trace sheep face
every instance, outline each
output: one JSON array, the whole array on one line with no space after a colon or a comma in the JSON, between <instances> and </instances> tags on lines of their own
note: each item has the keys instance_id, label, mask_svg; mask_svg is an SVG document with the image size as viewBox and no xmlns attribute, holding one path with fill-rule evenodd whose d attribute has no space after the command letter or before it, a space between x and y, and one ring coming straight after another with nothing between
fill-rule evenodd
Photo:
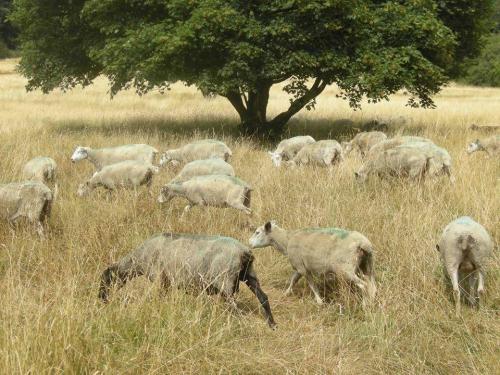
<instances>
[{"instance_id":1,"label":"sheep face","mask_svg":"<svg viewBox=\"0 0 500 375\"><path fill-rule=\"evenodd\" d=\"M348 155L351 152L352 148L352 143L350 142L345 142L345 141L341 143L342 152L344 155Z\"/></svg>"},{"instance_id":2,"label":"sheep face","mask_svg":"<svg viewBox=\"0 0 500 375\"><path fill-rule=\"evenodd\" d=\"M86 159L88 156L88 149L85 147L78 146L71 157L71 161L73 162L77 162Z\"/></svg>"},{"instance_id":3,"label":"sheep face","mask_svg":"<svg viewBox=\"0 0 500 375\"><path fill-rule=\"evenodd\" d=\"M362 172L363 171L357 171L359 172L355 172L355 177L356 181L362 183L366 181L367 177L366 173Z\"/></svg>"},{"instance_id":4,"label":"sheep face","mask_svg":"<svg viewBox=\"0 0 500 375\"><path fill-rule=\"evenodd\" d=\"M163 186L160 191L160 193L157 200L160 204L168 202L172 199L173 199L174 195L171 191L168 186Z\"/></svg>"},{"instance_id":5,"label":"sheep face","mask_svg":"<svg viewBox=\"0 0 500 375\"><path fill-rule=\"evenodd\" d=\"M283 159L282 154L277 152L272 152L270 151L268 152L271 157L271 159L273 163L276 167L280 167Z\"/></svg>"},{"instance_id":6,"label":"sheep face","mask_svg":"<svg viewBox=\"0 0 500 375\"><path fill-rule=\"evenodd\" d=\"M87 182L83 184L78 185L77 194L79 197L84 197L84 196L88 195L89 191L89 183Z\"/></svg>"},{"instance_id":7,"label":"sheep face","mask_svg":"<svg viewBox=\"0 0 500 375\"><path fill-rule=\"evenodd\" d=\"M466 151L469 155L470 154L474 152L479 150L480 148L480 141L478 140L476 140L467 145Z\"/></svg>"},{"instance_id":8,"label":"sheep face","mask_svg":"<svg viewBox=\"0 0 500 375\"><path fill-rule=\"evenodd\" d=\"M163 153L160 159L159 165L162 167L169 165L174 167L178 167L180 164L180 162L176 160L172 159L172 158L169 151L167 151Z\"/></svg>"},{"instance_id":9,"label":"sheep face","mask_svg":"<svg viewBox=\"0 0 500 375\"><path fill-rule=\"evenodd\" d=\"M249 245L250 243L251 248L260 248L272 245L271 244L271 240L270 235L272 231L273 224L271 222L267 222L266 224L256 229L256 230L249 240Z\"/></svg>"}]
</instances>

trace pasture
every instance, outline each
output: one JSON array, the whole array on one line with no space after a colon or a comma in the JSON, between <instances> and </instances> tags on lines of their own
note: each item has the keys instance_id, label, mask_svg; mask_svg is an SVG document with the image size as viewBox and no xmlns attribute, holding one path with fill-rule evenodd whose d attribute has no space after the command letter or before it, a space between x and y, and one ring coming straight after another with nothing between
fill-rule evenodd
<instances>
[{"instance_id":1,"label":"pasture","mask_svg":"<svg viewBox=\"0 0 500 375\"><path fill-rule=\"evenodd\" d=\"M16 60L0 60L0 184L19 179L24 162L37 155L53 156L59 166L59 194L54 204L45 239L26 227L14 231L5 223L0 223L0 373L114 373L118 374L209 373L270 374L289 373L386 374L491 374L499 372L500 340L500 255L497 249L487 265L485 286L486 292L479 312L464 305L461 318L455 316L450 288L445 281L435 245L444 226L458 216L469 215L486 227L498 245L500 241L500 163L482 153L465 155L465 145L479 135L468 129L470 124L500 124L500 90L450 85L436 97L437 110L408 109L404 92L393 96L390 102L363 105L363 109L355 112L335 96L337 89L331 86L319 97L316 111L302 111L291 121L290 135L309 134L317 139L332 138L345 140L355 133L354 128L375 119L388 124L387 134L421 135L430 138L453 155L454 186L444 177L417 184L402 181L370 179L364 186L355 182L353 173L362 163L354 153L331 172L320 168L275 169L266 152L272 146L238 136L236 112L223 98L205 98L194 89L176 85L165 95L153 93L140 97L127 90L110 101L105 80L68 93L25 93L25 80L14 71ZM97 298L100 274L109 265L154 234L164 232L222 234L247 243L252 232L245 224L248 218L237 210L196 207L180 218L185 202L177 199L162 208L155 200L160 187L175 175L168 169L155 176L152 198L144 188L137 193L121 191L108 198L100 190L83 199L76 196L77 185L92 175L93 167L87 162L72 164L69 158L77 145L96 147L145 142L162 151L206 136L222 139L233 151L232 163L238 176L254 186L252 223L257 226L272 218L285 228L332 226L356 230L367 236L376 248L375 266L378 290L375 306L363 309L357 295L344 285L323 288L330 303L318 307L304 280L300 281L291 297L283 295L292 271L286 259L272 248L255 249L255 267L264 291L268 294L278 329L271 332L263 319L256 299L243 284L237 299L238 311L216 297L176 290L161 296L158 285L139 278L111 296L111 302L104 306ZM276 113L289 102L281 91L272 91L269 112Z\"/></svg>"}]
</instances>

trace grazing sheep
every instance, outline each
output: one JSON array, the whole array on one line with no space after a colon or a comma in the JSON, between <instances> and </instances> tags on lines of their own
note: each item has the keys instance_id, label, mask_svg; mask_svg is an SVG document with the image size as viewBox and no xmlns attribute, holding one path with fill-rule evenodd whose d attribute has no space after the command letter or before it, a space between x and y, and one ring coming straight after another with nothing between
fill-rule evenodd
<instances>
[{"instance_id":1,"label":"grazing sheep","mask_svg":"<svg viewBox=\"0 0 500 375\"><path fill-rule=\"evenodd\" d=\"M451 174L451 168L452 164L451 157L447 150L438 146L433 143L427 141L423 142L416 141L414 142L406 143L405 147L416 148L424 152L427 157L430 158L429 161L428 170L426 171L427 175L432 176L438 176L442 174L446 174L453 182L454 178Z\"/></svg>"},{"instance_id":2,"label":"grazing sheep","mask_svg":"<svg viewBox=\"0 0 500 375\"><path fill-rule=\"evenodd\" d=\"M160 194L158 198L158 203L165 203L177 196L186 198L190 203L185 207L185 211L189 210L193 205L225 207L229 206L251 215L250 202L252 188L245 182L235 177L223 175L208 175L206 176L198 176L184 182L180 183L175 182L167 184L161 188Z\"/></svg>"},{"instance_id":3,"label":"grazing sheep","mask_svg":"<svg viewBox=\"0 0 500 375\"><path fill-rule=\"evenodd\" d=\"M26 218L32 224L34 224L39 235L43 235L43 227L42 223L47 219L50 214L53 199L53 195L50 189L42 183L37 181L27 181L29 182L12 183L0 185L0 217L14 225L20 218Z\"/></svg>"},{"instance_id":4,"label":"grazing sheep","mask_svg":"<svg viewBox=\"0 0 500 375\"><path fill-rule=\"evenodd\" d=\"M232 152L225 143L217 140L209 139L201 140L190 143L179 148L165 151L161 157L160 162L160 167L169 164L175 167L195 160L218 158L222 159L227 162L232 155Z\"/></svg>"},{"instance_id":5,"label":"grazing sheep","mask_svg":"<svg viewBox=\"0 0 500 375\"><path fill-rule=\"evenodd\" d=\"M381 177L388 175L394 175L399 177L406 176L415 179L423 178L428 170L430 158L421 149L407 146L409 145L403 145L389 149L370 158L369 157L359 171L355 173L356 179L361 182L365 181L370 174L375 174Z\"/></svg>"},{"instance_id":6,"label":"grazing sheep","mask_svg":"<svg viewBox=\"0 0 500 375\"><path fill-rule=\"evenodd\" d=\"M481 139L477 139L473 142L468 145L466 150L468 154L478 151L486 151L489 156L491 157L500 155L500 135L495 135L490 137Z\"/></svg>"},{"instance_id":7,"label":"grazing sheep","mask_svg":"<svg viewBox=\"0 0 500 375\"><path fill-rule=\"evenodd\" d=\"M356 150L360 153L361 157L365 157L369 150L376 144L386 140L387 138L386 134L382 132L378 131L371 131L369 132L363 132L359 133L349 142L343 142L342 144L343 150L346 155L350 153L352 150Z\"/></svg>"},{"instance_id":8,"label":"grazing sheep","mask_svg":"<svg viewBox=\"0 0 500 375\"><path fill-rule=\"evenodd\" d=\"M380 153L392 148L406 144L416 142L426 142L433 143L432 141L426 138L417 136L398 136L393 138L382 141L372 146L366 155L366 158L369 159L375 157Z\"/></svg>"},{"instance_id":9,"label":"grazing sheep","mask_svg":"<svg viewBox=\"0 0 500 375\"><path fill-rule=\"evenodd\" d=\"M472 305L478 306L479 297L484 291L484 269L487 257L492 253L494 245L490 236L484 227L469 217L460 217L447 225L444 230L440 240L436 247L440 253L443 264L451 280L453 287L456 311L457 315L460 314L460 289L462 282L468 279L468 288L462 288L468 291L467 298Z\"/></svg>"},{"instance_id":10,"label":"grazing sheep","mask_svg":"<svg viewBox=\"0 0 500 375\"><path fill-rule=\"evenodd\" d=\"M88 194L97 187L102 186L110 191L119 188L135 188L146 184L150 189L152 182L152 178L154 174L158 172L158 168L148 163L134 160L127 160L121 162L105 166L99 171L94 173L94 175L87 181L83 184L79 185L77 192L78 196L84 196Z\"/></svg>"},{"instance_id":11,"label":"grazing sheep","mask_svg":"<svg viewBox=\"0 0 500 375\"><path fill-rule=\"evenodd\" d=\"M132 144L121 146L97 149L92 149L89 147L84 147L78 146L75 150L71 158L72 163L87 159L94 165L97 171L101 170L105 166L128 160L133 160L140 161L151 164L154 164L155 157L158 152L155 148L145 144Z\"/></svg>"},{"instance_id":12,"label":"grazing sheep","mask_svg":"<svg viewBox=\"0 0 500 375\"><path fill-rule=\"evenodd\" d=\"M278 145L275 151L271 152L270 150L269 153L273 162L276 167L280 166L282 161L292 160L299 151L305 146L309 144L315 143L315 139L310 136L298 136L283 140L278 144Z\"/></svg>"},{"instance_id":13,"label":"grazing sheep","mask_svg":"<svg viewBox=\"0 0 500 375\"><path fill-rule=\"evenodd\" d=\"M235 176L235 173L233 167L222 159L217 158L213 159L209 159L197 160L187 163L182 169L179 173L171 182L183 182L197 176L210 175L216 174L220 175Z\"/></svg>"},{"instance_id":14,"label":"grazing sheep","mask_svg":"<svg viewBox=\"0 0 500 375\"><path fill-rule=\"evenodd\" d=\"M334 140L322 140L317 142L304 146L291 161L290 161L284 163L290 166L313 164L323 166L332 166L335 162L339 162L343 160L342 149L339 143Z\"/></svg>"},{"instance_id":15,"label":"grazing sheep","mask_svg":"<svg viewBox=\"0 0 500 375\"><path fill-rule=\"evenodd\" d=\"M324 276L333 274L354 283L368 299L372 300L376 293L373 264L373 247L369 240L360 233L336 228L311 228L293 231L287 231L279 227L273 222L267 222L266 224L258 228L249 240L251 248L258 248L272 246L287 257L294 270L289 286L284 294L289 295L292 291L294 284L304 275L308 284L313 293L318 304L323 302L313 280L313 276Z\"/></svg>"},{"instance_id":16,"label":"grazing sheep","mask_svg":"<svg viewBox=\"0 0 500 375\"><path fill-rule=\"evenodd\" d=\"M217 236L191 235L164 233L155 236L147 240L134 251L127 255L103 272L99 292L99 298L107 303L110 289L113 284L122 287L129 280L143 275L152 281L159 278L163 287L167 288L171 285L184 288L195 287L200 288L210 294L220 293L224 298L234 303L234 294L238 292L240 281L244 281L258 299L264 310L264 314L269 326L274 329L275 325L267 295L262 290L253 267L254 257L248 248L233 238Z\"/></svg>"},{"instance_id":17,"label":"grazing sheep","mask_svg":"<svg viewBox=\"0 0 500 375\"><path fill-rule=\"evenodd\" d=\"M23 179L28 180L41 182L47 184L51 182L55 182L57 166L56 162L52 158L46 157L35 157L26 163L23 169Z\"/></svg>"}]
</instances>

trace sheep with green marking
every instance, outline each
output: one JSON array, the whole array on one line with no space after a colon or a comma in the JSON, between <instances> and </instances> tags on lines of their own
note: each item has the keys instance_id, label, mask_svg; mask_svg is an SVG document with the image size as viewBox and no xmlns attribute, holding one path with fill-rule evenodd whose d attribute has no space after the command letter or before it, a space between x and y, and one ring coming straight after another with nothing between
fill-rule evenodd
<instances>
[{"instance_id":1,"label":"sheep with green marking","mask_svg":"<svg viewBox=\"0 0 500 375\"><path fill-rule=\"evenodd\" d=\"M192 178L197 176L212 175L216 174L220 175L235 176L235 173L233 167L222 159L214 158L210 159L197 160L187 163L172 181L177 183L184 182Z\"/></svg>"},{"instance_id":2,"label":"sheep with green marking","mask_svg":"<svg viewBox=\"0 0 500 375\"><path fill-rule=\"evenodd\" d=\"M374 272L374 263L373 246L367 238L358 232L335 228L311 228L289 231L281 228L274 222L268 222L258 228L249 240L251 248L260 248L268 246L272 246L287 257L294 271L285 294L290 294L297 281L304 275L317 303L322 305L323 301L313 280L313 276L320 276L335 275L353 283L363 294L366 299L371 300L375 297L376 291Z\"/></svg>"},{"instance_id":3,"label":"sheep with green marking","mask_svg":"<svg viewBox=\"0 0 500 375\"><path fill-rule=\"evenodd\" d=\"M162 155L160 161L160 166L163 167L169 165L176 167L189 162L196 160L219 158L225 161L229 161L232 155L232 151L230 149L224 142L212 139L205 139L203 140L199 140L185 145L179 148L165 151Z\"/></svg>"}]
</instances>

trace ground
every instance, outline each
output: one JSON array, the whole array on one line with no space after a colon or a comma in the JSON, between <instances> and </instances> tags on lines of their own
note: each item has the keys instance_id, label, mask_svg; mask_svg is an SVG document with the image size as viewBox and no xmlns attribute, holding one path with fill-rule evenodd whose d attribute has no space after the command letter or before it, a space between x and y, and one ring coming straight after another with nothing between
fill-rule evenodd
<instances>
[{"instance_id":1,"label":"ground","mask_svg":"<svg viewBox=\"0 0 500 375\"><path fill-rule=\"evenodd\" d=\"M387 134L411 134L429 137L452 154L455 185L445 177L423 183L372 179L362 186L355 182L354 172L362 162L354 154L332 171L317 168L275 169L266 152L271 146L237 136L237 114L222 98L205 98L194 89L176 85L164 96L154 92L142 97L127 91L110 100L103 78L87 89L45 94L24 91L25 80L14 72L15 60L0 61L0 184L20 179L23 164L35 155L53 156L59 166L59 192L43 239L30 228L13 229L0 222L0 373L204 373L277 374L281 373L392 374L491 374L500 372L500 256L497 248L486 267L486 293L479 312L464 306L462 316L457 318L435 245L444 226L458 216L469 215L487 227L497 245L500 241L499 161L481 153L465 155L466 143L482 135L468 129L470 124L500 125L500 90L450 85L436 97L437 110L412 109L404 106L407 97L402 92L387 102L363 105L363 110L354 112L334 94L338 91L332 86L319 98L316 111L303 111L293 120L290 134L310 134L317 139L332 138L345 141L363 124L375 119L388 124ZM272 248L255 249L255 267L264 290L269 296L278 329L272 332L264 322L255 297L242 284L236 310L214 296L174 290L162 296L157 284L138 279L111 295L111 304L103 305L97 298L100 275L105 268L155 233L171 232L227 235L247 243L251 233L245 215L232 209L194 208L181 218L184 201L178 199L162 207L155 201L161 185L174 176L174 171L164 170L155 177L152 198L145 188L135 192L117 192L110 198L98 190L85 199L76 196L77 185L92 175L92 166L87 162L72 164L69 158L77 145L96 147L133 143L149 143L162 151L205 136L225 140L233 151L233 163L238 176L254 186L252 224L257 226L272 218L285 228L337 227L360 231L374 243L378 294L374 306L363 309L357 295L341 284L325 289L329 303L319 307L302 279L291 296L282 295L292 271L285 258ZM271 114L283 110L289 99L277 89L269 101Z\"/></svg>"}]
</instances>

